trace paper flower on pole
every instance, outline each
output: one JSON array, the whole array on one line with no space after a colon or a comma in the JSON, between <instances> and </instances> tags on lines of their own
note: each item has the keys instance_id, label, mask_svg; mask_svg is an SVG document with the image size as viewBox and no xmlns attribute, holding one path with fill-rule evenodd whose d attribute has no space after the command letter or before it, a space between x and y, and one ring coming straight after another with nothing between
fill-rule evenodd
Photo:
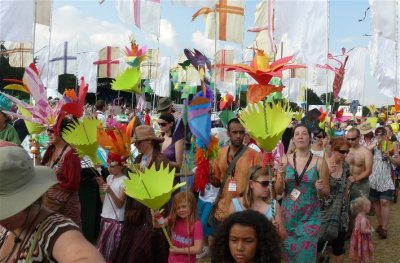
<instances>
[{"instance_id":1,"label":"paper flower on pole","mask_svg":"<svg viewBox=\"0 0 400 263\"><path fill-rule=\"evenodd\" d=\"M337 111L335 114L335 118L333 118L333 122L344 122L350 119L350 117L348 116L343 116L344 110L344 108L341 108L343 109Z\"/></svg>"},{"instance_id":2,"label":"paper flower on pole","mask_svg":"<svg viewBox=\"0 0 400 263\"><path fill-rule=\"evenodd\" d=\"M76 150L78 154L81 158L86 155L91 159L93 163L101 163L97 156L97 150L98 146L96 134L97 134L97 127L100 125L101 121L92 117L91 117L80 120L76 121L71 124L69 124L62 134L62 138Z\"/></svg>"},{"instance_id":3,"label":"paper flower on pole","mask_svg":"<svg viewBox=\"0 0 400 263\"><path fill-rule=\"evenodd\" d=\"M125 47L125 51L126 57L124 58L129 67L127 68L119 75L112 81L111 86L112 89L117 91L132 92L139 94L141 93L140 80L141 82L140 67L140 63L144 60L147 49L146 47L139 48L135 41L131 41L131 48Z\"/></svg>"},{"instance_id":4,"label":"paper flower on pole","mask_svg":"<svg viewBox=\"0 0 400 263\"><path fill-rule=\"evenodd\" d=\"M76 96L75 90L71 89L65 91L63 96L65 103L62 107L62 111L63 110L69 114L72 114L74 117L79 118L83 116L85 100L88 90L88 86L85 82L83 77L82 76L79 91L79 97Z\"/></svg>"},{"instance_id":5,"label":"paper flower on pole","mask_svg":"<svg viewBox=\"0 0 400 263\"><path fill-rule=\"evenodd\" d=\"M45 88L39 76L39 72L33 63L30 66L26 67L23 79L26 87L28 87L30 93L32 98L35 103L34 105L31 105L14 97L4 93L1 93L17 105L21 106L29 112L31 116L10 112L5 112L17 118L20 118L40 125L46 127L51 126L55 126L55 133L58 134L58 125L60 120L65 116L66 112L62 109L64 104L66 103L64 97L60 99L58 103L53 107L51 107L47 99L47 93Z\"/></svg>"},{"instance_id":6,"label":"paper flower on pole","mask_svg":"<svg viewBox=\"0 0 400 263\"><path fill-rule=\"evenodd\" d=\"M239 112L240 121L253 139L256 140L258 146L270 153L276 146L284 131L290 123L292 118L292 114L288 105L281 106L281 103L268 103L260 102L255 104L250 104L243 110Z\"/></svg>"},{"instance_id":7,"label":"paper flower on pole","mask_svg":"<svg viewBox=\"0 0 400 263\"><path fill-rule=\"evenodd\" d=\"M152 209L159 209L170 200L172 192L173 192L187 183L184 182L173 186L173 182L175 174L175 170L174 169L170 171L169 167L164 167L161 165L159 170L156 170L154 163L150 168L151 169L146 168L143 172L138 169L136 174L129 172L129 179L124 180L126 194L144 205Z\"/></svg>"},{"instance_id":8,"label":"paper flower on pole","mask_svg":"<svg viewBox=\"0 0 400 263\"><path fill-rule=\"evenodd\" d=\"M30 91L28 87L27 82L26 76L24 73L24 75L21 82L21 80L13 79L3 79L4 81L13 82L13 83L8 85L3 88L6 90L14 90L24 92L30 94ZM28 66L29 67L35 72L38 74L39 74L35 64L34 65L33 63Z\"/></svg>"},{"instance_id":9,"label":"paper flower on pole","mask_svg":"<svg viewBox=\"0 0 400 263\"><path fill-rule=\"evenodd\" d=\"M136 45L136 41L131 41L131 48L125 47L125 52L126 56L125 60L127 64L128 64L132 67L139 67L141 62L144 60L146 52L147 52L147 48L148 47L144 46L140 48L139 47L137 43Z\"/></svg>"},{"instance_id":10,"label":"paper flower on pole","mask_svg":"<svg viewBox=\"0 0 400 263\"><path fill-rule=\"evenodd\" d=\"M234 100L234 98L231 94L227 94L221 98L219 106L221 111L226 109L230 107Z\"/></svg>"},{"instance_id":11,"label":"paper flower on pole","mask_svg":"<svg viewBox=\"0 0 400 263\"><path fill-rule=\"evenodd\" d=\"M109 151L120 156L124 156L126 157L130 155L130 137L128 137L125 133L118 129L114 128L108 129L110 128L103 128L102 124L100 124L97 129L97 140L100 146Z\"/></svg>"},{"instance_id":12,"label":"paper flower on pole","mask_svg":"<svg viewBox=\"0 0 400 263\"><path fill-rule=\"evenodd\" d=\"M285 57L274 62L270 64L268 56L261 50L257 49L256 53L250 65L243 64L225 65L219 65L229 70L234 70L238 72L243 72L248 73L251 77L259 83L257 84L249 85L247 93L247 98L250 103L256 103L263 99L273 92L281 92L284 87L280 85L278 86L269 83L273 77L281 77L283 71L289 69L303 68L306 66L291 64L293 56Z\"/></svg>"},{"instance_id":13,"label":"paper flower on pole","mask_svg":"<svg viewBox=\"0 0 400 263\"><path fill-rule=\"evenodd\" d=\"M44 127L36 123L30 122L26 120L24 120L26 126L29 134L40 134L44 129ZM31 118L32 116L30 112L20 105L17 105L19 111L21 115L28 117L26 118Z\"/></svg>"},{"instance_id":14,"label":"paper flower on pole","mask_svg":"<svg viewBox=\"0 0 400 263\"><path fill-rule=\"evenodd\" d=\"M192 51L189 49L184 49L184 53L188 60L194 67L198 72L199 70L200 79L204 81L204 77L207 67L210 71L211 67L211 64L208 58L201 52L195 49ZM187 65L189 63L184 61L183 65Z\"/></svg>"}]
</instances>

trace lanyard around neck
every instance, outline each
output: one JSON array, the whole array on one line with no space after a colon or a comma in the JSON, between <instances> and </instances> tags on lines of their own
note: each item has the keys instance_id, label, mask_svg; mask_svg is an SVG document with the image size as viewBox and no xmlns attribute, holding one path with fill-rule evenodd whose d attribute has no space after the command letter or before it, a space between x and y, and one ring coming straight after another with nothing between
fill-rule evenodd
<instances>
[{"instance_id":1,"label":"lanyard around neck","mask_svg":"<svg viewBox=\"0 0 400 263\"><path fill-rule=\"evenodd\" d=\"M299 177L296 166L296 153L294 153L293 156L294 170L294 174L297 187L298 186L299 186L301 182L303 177L309 166L313 157L313 155L311 152L310 155L305 166L304 167Z\"/></svg>"}]
</instances>

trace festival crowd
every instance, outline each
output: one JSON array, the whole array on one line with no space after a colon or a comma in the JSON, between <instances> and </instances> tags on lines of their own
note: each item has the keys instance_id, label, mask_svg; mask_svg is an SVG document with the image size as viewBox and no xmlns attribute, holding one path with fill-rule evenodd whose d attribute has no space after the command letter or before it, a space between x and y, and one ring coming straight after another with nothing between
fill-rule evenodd
<instances>
[{"instance_id":1,"label":"festival crowd","mask_svg":"<svg viewBox=\"0 0 400 263\"><path fill-rule=\"evenodd\" d=\"M327 256L326 247L331 248L330 262L344 262L346 249L352 262L373 261L372 234L384 239L390 238L389 219L390 204L397 195L395 191L397 167L400 163L397 134L399 125L380 115L376 124L364 119L347 120L341 123L334 123L329 131L294 118L284 133L273 160L265 160L266 154L245 128L239 117L233 117L223 123L219 116L213 114L211 134L218 140L216 158L207 162L207 179L201 192L194 189L196 169L205 169L194 163L191 168L188 160L194 153L194 141L181 112L175 109L173 101L162 97L153 111L147 108L142 110L123 108L116 115L104 101L98 100L94 106L85 106L85 115L101 121L100 129L107 134L126 126L131 127L128 152L117 152L108 144L98 141L106 160L103 165L94 164L90 158L78 156L78 151L62 137L76 120L67 115L56 125L46 127L42 134L48 139L43 145L30 135L24 122L0 110L0 262L195 262L200 259L208 259L212 262L320 262ZM137 169L143 171L152 167L157 171L166 169L174 172L174 184L186 182L185 186L173 192L170 200L160 209L151 209L128 194L124 184ZM369 216L376 216L378 225L372 226L369 222Z\"/></svg>"}]
</instances>

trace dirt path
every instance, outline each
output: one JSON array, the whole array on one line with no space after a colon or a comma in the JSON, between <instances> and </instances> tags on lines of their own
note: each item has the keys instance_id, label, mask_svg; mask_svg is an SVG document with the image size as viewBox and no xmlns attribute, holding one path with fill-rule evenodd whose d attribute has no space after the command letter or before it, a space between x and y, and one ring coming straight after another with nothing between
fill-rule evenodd
<instances>
[{"instance_id":1,"label":"dirt path","mask_svg":"<svg viewBox=\"0 0 400 263\"><path fill-rule=\"evenodd\" d=\"M375 257L374 263L400 263L400 203L392 203L390 209L389 229L388 234L388 239L385 240L379 239L377 234L375 233L372 234L374 245L375 250L374 259ZM369 217L371 223L373 227L377 227L377 221L375 216L371 216L373 217ZM349 245L346 242L346 247L347 253ZM346 262L351 263L347 256Z\"/></svg>"}]
</instances>

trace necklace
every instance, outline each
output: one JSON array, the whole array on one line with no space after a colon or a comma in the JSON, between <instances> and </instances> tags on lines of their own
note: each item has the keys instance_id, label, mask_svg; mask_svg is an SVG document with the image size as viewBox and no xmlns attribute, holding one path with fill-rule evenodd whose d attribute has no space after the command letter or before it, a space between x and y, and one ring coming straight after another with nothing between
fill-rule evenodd
<instances>
[{"instance_id":1,"label":"necklace","mask_svg":"<svg viewBox=\"0 0 400 263\"><path fill-rule=\"evenodd\" d=\"M17 259L18 257L21 249L26 242L30 231L31 231L35 221L36 221L40 213L41 207L41 205L39 205L39 209L29 227L27 231L24 231L24 228L28 220L32 207L29 209L23 223L22 228L23 229L17 236L14 231L8 230L15 236L14 239L14 243L11 250L7 255L0 259L0 262L5 262L5 263L9 262L10 259L14 252L18 246L18 244L20 244L16 256ZM21 235L25 232L23 239L21 239ZM5 241L5 239L3 244L4 246Z\"/></svg>"}]
</instances>

